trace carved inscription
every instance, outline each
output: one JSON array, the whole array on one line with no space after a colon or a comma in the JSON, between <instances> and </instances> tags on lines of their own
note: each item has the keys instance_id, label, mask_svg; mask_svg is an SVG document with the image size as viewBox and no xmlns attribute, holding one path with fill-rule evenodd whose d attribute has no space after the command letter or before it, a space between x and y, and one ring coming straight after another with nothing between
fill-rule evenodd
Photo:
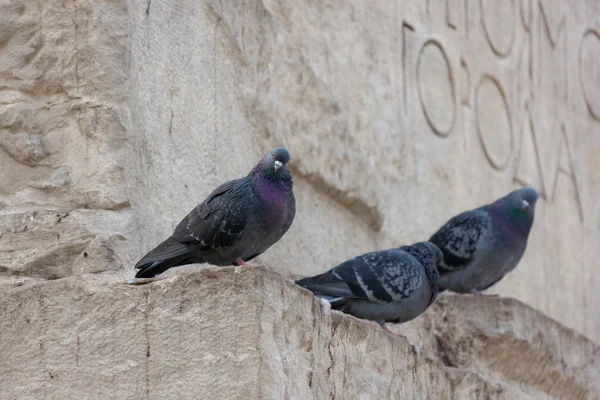
<instances>
[{"instance_id":1,"label":"carved inscription","mask_svg":"<svg viewBox=\"0 0 600 400\"><path fill-rule=\"evenodd\" d=\"M403 95L404 113L407 114L408 112L408 106L409 78L409 73L408 54L412 54L412 46L413 42L411 41L409 36L414 33L414 27L406 22L403 22L402 29L402 60L403 82Z\"/></svg>"},{"instance_id":2,"label":"carved inscription","mask_svg":"<svg viewBox=\"0 0 600 400\"><path fill-rule=\"evenodd\" d=\"M484 75L477 86L475 105L475 113L478 133L486 156L493 167L499 170L503 170L507 167L512 155L513 140L511 119L504 91L498 81L493 77L489 75Z\"/></svg>"},{"instance_id":3,"label":"carved inscription","mask_svg":"<svg viewBox=\"0 0 600 400\"><path fill-rule=\"evenodd\" d=\"M537 39L538 45L535 69L537 76L537 89L536 94L539 93L540 98L536 103L545 103L548 107L551 103L556 110L558 103L567 102L567 89L566 52L566 32L564 15L554 29L550 22L541 2L540 1L539 6L538 34ZM554 111L548 109L544 111Z\"/></svg>"},{"instance_id":4,"label":"carved inscription","mask_svg":"<svg viewBox=\"0 0 600 400\"><path fill-rule=\"evenodd\" d=\"M515 172L514 180L524 185L531 185L537 188L543 198L547 198L547 191L544 183L544 179L537 142L538 140L535 133L530 111L526 104L523 121L523 125L521 131L521 145L516 167Z\"/></svg>"},{"instance_id":5,"label":"carved inscription","mask_svg":"<svg viewBox=\"0 0 600 400\"><path fill-rule=\"evenodd\" d=\"M460 23L460 17L459 13L461 0L446 0L446 22L448 26L454 29L457 29Z\"/></svg>"},{"instance_id":6,"label":"carved inscription","mask_svg":"<svg viewBox=\"0 0 600 400\"><path fill-rule=\"evenodd\" d=\"M455 103L456 93L453 75L449 60L442 46L438 41L432 39L425 42L419 53L417 64L417 81L420 99L424 114L428 123L433 131L440 136L447 136L451 133L456 121L457 112L457 108Z\"/></svg>"},{"instance_id":7,"label":"carved inscription","mask_svg":"<svg viewBox=\"0 0 600 400\"><path fill-rule=\"evenodd\" d=\"M536 187L544 199L552 202L559 191L556 187L560 173L572 181L578 203L580 218L584 216L581 193L584 182L580 177L570 141L577 140L577 131L570 136L565 133L565 121L572 106L569 102L569 76L577 76L579 89L592 119L600 120L600 35L597 30L588 29L582 36L578 48L569 49L564 9L553 7L551 15L540 0L481 0L475 1L445 0L427 3L425 10L432 28L424 28L417 23L403 22L402 56L404 91L404 113L421 112L431 132L440 137L447 137L459 127L467 132L455 132L466 135L473 129L480 145L475 151L482 151L492 168L503 173L511 173L515 182ZM438 37L454 38L464 37L465 43L441 42ZM492 51L486 54L479 51L482 42L487 44ZM470 41L475 42L474 50L468 51ZM569 62L578 75L570 74ZM464 112L458 113L459 104L464 106ZM469 4L477 9L469 13ZM413 101L413 96L418 96L418 101ZM412 88L411 77L416 87ZM469 27L469 16L473 19Z\"/></svg>"},{"instance_id":8,"label":"carved inscription","mask_svg":"<svg viewBox=\"0 0 600 400\"><path fill-rule=\"evenodd\" d=\"M567 86L567 47L565 21L565 16L557 12L549 13L544 7L543 2L539 2L536 23L537 29L532 29L532 43L534 43L532 99L531 111L535 132L541 140L538 141L541 162L544 173L544 180L548 195L552 200L555 192L556 176L559 160L559 150L561 143L561 128L567 115L568 105Z\"/></svg>"},{"instance_id":9,"label":"carved inscription","mask_svg":"<svg viewBox=\"0 0 600 400\"><path fill-rule=\"evenodd\" d=\"M501 1L493 0L480 0L481 24L487 40L492 51L500 57L507 57L511 52L515 39L515 32L516 24L514 0L505 0Z\"/></svg>"},{"instance_id":10,"label":"carved inscription","mask_svg":"<svg viewBox=\"0 0 600 400\"><path fill-rule=\"evenodd\" d=\"M579 51L579 74L581 90L590 114L595 119L600 120L600 33L590 30L584 34Z\"/></svg>"},{"instance_id":11,"label":"carved inscription","mask_svg":"<svg viewBox=\"0 0 600 400\"><path fill-rule=\"evenodd\" d=\"M563 125L561 128L561 137L558 160L559 160L554 178L554 192L552 198L554 199L556 192L558 178L559 174L564 174L571 181L575 188L575 193L579 207L580 218L583 218L583 208L576 174L568 136Z\"/></svg>"},{"instance_id":12,"label":"carved inscription","mask_svg":"<svg viewBox=\"0 0 600 400\"><path fill-rule=\"evenodd\" d=\"M532 0L520 0L520 11L521 21L525 30L528 31L530 30L532 17Z\"/></svg>"},{"instance_id":13,"label":"carved inscription","mask_svg":"<svg viewBox=\"0 0 600 400\"><path fill-rule=\"evenodd\" d=\"M467 65L464 59L461 59L460 68L460 84L461 104L465 105L469 105L469 100L471 89L471 76Z\"/></svg>"}]
</instances>

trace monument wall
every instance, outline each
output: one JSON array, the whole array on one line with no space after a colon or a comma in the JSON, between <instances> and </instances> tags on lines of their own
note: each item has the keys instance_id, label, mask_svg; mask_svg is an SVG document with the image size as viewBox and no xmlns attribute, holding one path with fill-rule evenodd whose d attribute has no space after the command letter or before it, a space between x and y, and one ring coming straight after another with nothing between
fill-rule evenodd
<instances>
[{"instance_id":1,"label":"monument wall","mask_svg":"<svg viewBox=\"0 0 600 400\"><path fill-rule=\"evenodd\" d=\"M131 278L136 260L169 235L181 218L222 182L245 175L264 153L279 144L290 149L298 213L288 234L257 261L289 277L315 274L362 252L424 240L455 214L494 200L522 184L532 185L542 193L527 253L518 268L491 291L517 298L595 340L600 340L599 279L594 251L600 238L600 159L600 3L592 1L490 0L362 1L151 1L48 1L37 4L16 0L0 4L0 229L0 272L5 282L30 278L52 279L111 270Z\"/></svg>"}]
</instances>

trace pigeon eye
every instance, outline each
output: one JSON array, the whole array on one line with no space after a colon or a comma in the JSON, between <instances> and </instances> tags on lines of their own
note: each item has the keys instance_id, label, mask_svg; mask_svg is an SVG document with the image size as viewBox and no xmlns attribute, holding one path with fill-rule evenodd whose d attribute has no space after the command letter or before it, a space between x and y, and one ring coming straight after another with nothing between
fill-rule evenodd
<instances>
[{"instance_id":1,"label":"pigeon eye","mask_svg":"<svg viewBox=\"0 0 600 400\"><path fill-rule=\"evenodd\" d=\"M275 158L275 153L274 152L271 154L273 158L274 156Z\"/></svg>"}]
</instances>

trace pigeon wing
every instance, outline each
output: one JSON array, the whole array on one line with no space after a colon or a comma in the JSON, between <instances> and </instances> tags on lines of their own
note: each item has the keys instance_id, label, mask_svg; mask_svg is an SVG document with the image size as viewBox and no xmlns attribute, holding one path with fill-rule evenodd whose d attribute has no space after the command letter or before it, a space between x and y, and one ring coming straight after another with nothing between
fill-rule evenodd
<instances>
[{"instance_id":1,"label":"pigeon wing","mask_svg":"<svg viewBox=\"0 0 600 400\"><path fill-rule=\"evenodd\" d=\"M228 182L220 186L211 193L207 199L195 208L179 223L174 232L173 237L179 242L185 244L192 244L214 249L232 246L239 240L245 229L250 206L252 193L246 178L242 178Z\"/></svg>"},{"instance_id":2,"label":"pigeon wing","mask_svg":"<svg viewBox=\"0 0 600 400\"><path fill-rule=\"evenodd\" d=\"M344 262L326 273L295 282L319 295L368 300L377 303L387 303L400 300L410 295L422 282L422 276L418 262L413 257L402 251L396 249L369 253Z\"/></svg>"},{"instance_id":3,"label":"pigeon wing","mask_svg":"<svg viewBox=\"0 0 600 400\"><path fill-rule=\"evenodd\" d=\"M360 279L361 286L372 302L390 302L399 301L409 297L424 283L424 271L423 267L417 259L412 255L400 248L374 252L361 256L364 262L357 271L357 275Z\"/></svg>"},{"instance_id":4,"label":"pigeon wing","mask_svg":"<svg viewBox=\"0 0 600 400\"><path fill-rule=\"evenodd\" d=\"M490 226L490 216L484 209L477 209L460 214L454 217L449 221L437 232L428 240L439 247L443 254L444 260L438 264L440 275L465 268L472 260L477 248L478 242Z\"/></svg>"}]
</instances>

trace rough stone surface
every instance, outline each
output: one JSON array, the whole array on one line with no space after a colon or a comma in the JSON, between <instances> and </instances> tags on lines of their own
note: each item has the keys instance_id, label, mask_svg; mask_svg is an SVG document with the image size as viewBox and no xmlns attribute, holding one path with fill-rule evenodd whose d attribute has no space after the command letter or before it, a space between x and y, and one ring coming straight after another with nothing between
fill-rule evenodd
<instances>
[{"instance_id":1,"label":"rough stone surface","mask_svg":"<svg viewBox=\"0 0 600 400\"><path fill-rule=\"evenodd\" d=\"M513 299L445 295L423 317L404 327L410 337L418 337L422 345L420 354L415 354L406 340L383 331L378 325L336 312L323 316L318 302L306 291L265 268L209 268L132 286L113 273L0 286L0 383L2 399L285 399L331 398L450 399L598 399L600 391L600 348L588 339Z\"/></svg>"},{"instance_id":2,"label":"rough stone surface","mask_svg":"<svg viewBox=\"0 0 600 400\"><path fill-rule=\"evenodd\" d=\"M263 153L278 144L291 150L298 212L290 232L258 260L289 277L317 274L359 253L424 240L454 214L490 201L523 184L533 184L542 194L528 250L521 265L492 291L521 300L599 342L600 338L599 286L595 252L600 236L600 61L600 3L596 1L474 0L281 1L277 0L92 1L88 0L30 2L25 0L5 0L0 5L0 272L5 280L33 277L51 278L125 268L131 275L134 262L171 233L178 221L220 183L246 174ZM66 213L83 216L58 225L54 216ZM36 212L35 232L22 224Z\"/></svg>"},{"instance_id":3,"label":"rough stone surface","mask_svg":"<svg viewBox=\"0 0 600 400\"><path fill-rule=\"evenodd\" d=\"M98 272L123 268L123 256L131 246L130 234L132 215L125 182L125 163L129 152L127 137L131 132L126 86L128 81L127 54L129 48L128 15L126 4L119 1L98 2L74 1L65 3L56 1L33 3L25 1L2 1L0 8L0 172L0 281L14 275L49 278L57 278L88 272Z\"/></svg>"}]
</instances>

